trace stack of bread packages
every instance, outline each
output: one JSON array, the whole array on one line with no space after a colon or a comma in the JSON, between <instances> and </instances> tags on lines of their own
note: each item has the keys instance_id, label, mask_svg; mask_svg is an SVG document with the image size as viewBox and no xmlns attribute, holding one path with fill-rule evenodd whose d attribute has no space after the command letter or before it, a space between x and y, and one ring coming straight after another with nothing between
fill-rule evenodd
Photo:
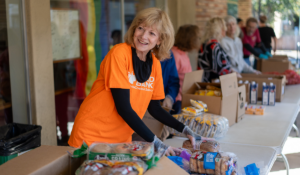
<instances>
[{"instance_id":1,"label":"stack of bread packages","mask_svg":"<svg viewBox=\"0 0 300 175\"><path fill-rule=\"evenodd\" d=\"M220 145L221 144L216 141L197 141L195 146L192 146L191 142L187 139L183 144L183 148L190 150L192 154L190 158L190 170L192 174L198 174L221 175L237 175L237 157L234 153L226 152L222 152L220 151L221 147Z\"/></svg>"},{"instance_id":2,"label":"stack of bread packages","mask_svg":"<svg viewBox=\"0 0 300 175\"><path fill-rule=\"evenodd\" d=\"M183 114L173 115L174 118L181 122L185 125L190 127L194 132L204 137L215 138L221 138L225 136L229 128L229 123L227 118L220 116L212 114L206 113L202 113L196 116L187 114ZM175 130L171 128L169 128L169 133L175 135L184 137L184 135Z\"/></svg>"},{"instance_id":3,"label":"stack of bread packages","mask_svg":"<svg viewBox=\"0 0 300 175\"><path fill-rule=\"evenodd\" d=\"M119 143L115 144L101 143L93 143L88 149L88 160L83 163L76 171L76 175L142 175L147 169L155 164L154 158L157 154L156 153L154 157L154 147L153 143L143 142L133 142L129 143ZM158 157L162 156L163 152L160 156Z\"/></svg>"}]
</instances>

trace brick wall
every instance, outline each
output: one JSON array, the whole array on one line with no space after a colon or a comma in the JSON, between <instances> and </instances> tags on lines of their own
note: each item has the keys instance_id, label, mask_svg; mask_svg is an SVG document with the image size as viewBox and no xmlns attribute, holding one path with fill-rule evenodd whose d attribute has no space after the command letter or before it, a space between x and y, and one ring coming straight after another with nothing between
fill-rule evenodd
<instances>
[{"instance_id":1,"label":"brick wall","mask_svg":"<svg viewBox=\"0 0 300 175\"><path fill-rule=\"evenodd\" d=\"M225 17L227 14L227 4L228 0L196 0L196 23L203 32L203 30L207 22L210 18L215 17ZM252 16L252 0L238 0L238 17L239 17L245 21L250 17Z\"/></svg>"},{"instance_id":2,"label":"brick wall","mask_svg":"<svg viewBox=\"0 0 300 175\"><path fill-rule=\"evenodd\" d=\"M196 0L196 23L199 27L203 35L203 30L208 20L213 17L225 17L227 14L227 0Z\"/></svg>"},{"instance_id":3,"label":"brick wall","mask_svg":"<svg viewBox=\"0 0 300 175\"><path fill-rule=\"evenodd\" d=\"M248 18L253 16L252 13L252 0L239 0L238 3L238 15L244 22L245 23Z\"/></svg>"}]
</instances>

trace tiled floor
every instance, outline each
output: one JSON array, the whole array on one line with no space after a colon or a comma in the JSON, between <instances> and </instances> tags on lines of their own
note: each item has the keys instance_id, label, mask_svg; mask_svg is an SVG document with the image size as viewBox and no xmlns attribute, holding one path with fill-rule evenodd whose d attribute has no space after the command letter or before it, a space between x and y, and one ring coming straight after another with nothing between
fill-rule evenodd
<instances>
[{"instance_id":1,"label":"tiled floor","mask_svg":"<svg viewBox=\"0 0 300 175\"><path fill-rule=\"evenodd\" d=\"M300 175L300 137L296 137L296 133L293 128L290 134L290 136L286 142L284 147L283 152L286 156L288 160L290 168L290 175ZM286 173L286 169L283 161L277 160L274 164L269 175L285 175ZM298 114L298 117L296 121L298 128L300 128L300 117Z\"/></svg>"}]
</instances>

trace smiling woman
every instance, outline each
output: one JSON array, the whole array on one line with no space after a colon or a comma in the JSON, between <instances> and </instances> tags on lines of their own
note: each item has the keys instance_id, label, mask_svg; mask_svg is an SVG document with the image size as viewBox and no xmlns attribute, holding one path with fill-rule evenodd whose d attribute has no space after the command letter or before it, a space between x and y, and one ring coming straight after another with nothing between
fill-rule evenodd
<instances>
[{"instance_id":1,"label":"smiling woman","mask_svg":"<svg viewBox=\"0 0 300 175\"><path fill-rule=\"evenodd\" d=\"M125 37L126 43L117 44L111 49L102 62L100 67L100 71L97 79L94 83L91 92L82 104L76 117L72 133L69 142L70 146L77 147L81 146L83 140L89 145L95 142L117 143L130 142L132 134L135 132L148 142L153 142L156 149L164 149L167 155L172 154L179 153L180 150L166 145L153 134L141 120L147 109L151 115L162 123L187 135L193 144L196 138L201 139L197 134L193 133L191 129L175 119L166 111L160 105L160 100L165 99L161 66L159 60L170 56L170 50L174 42L174 31L169 18L166 13L157 8L149 8L140 12L133 21Z\"/></svg>"}]
</instances>

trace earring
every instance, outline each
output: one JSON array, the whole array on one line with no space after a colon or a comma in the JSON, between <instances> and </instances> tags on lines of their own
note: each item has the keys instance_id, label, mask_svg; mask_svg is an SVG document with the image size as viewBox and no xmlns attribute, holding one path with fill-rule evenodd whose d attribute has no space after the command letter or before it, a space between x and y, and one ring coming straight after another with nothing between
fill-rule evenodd
<instances>
[{"instance_id":1,"label":"earring","mask_svg":"<svg viewBox=\"0 0 300 175\"><path fill-rule=\"evenodd\" d=\"M157 45L157 48L159 48L159 45Z\"/></svg>"}]
</instances>

